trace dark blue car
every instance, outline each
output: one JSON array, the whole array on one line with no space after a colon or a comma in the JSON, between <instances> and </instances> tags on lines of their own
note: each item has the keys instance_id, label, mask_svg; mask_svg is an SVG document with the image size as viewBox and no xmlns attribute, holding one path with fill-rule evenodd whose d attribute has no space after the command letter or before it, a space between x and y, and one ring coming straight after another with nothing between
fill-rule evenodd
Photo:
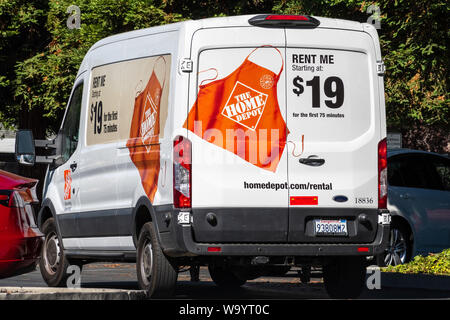
<instances>
[{"instance_id":1,"label":"dark blue car","mask_svg":"<svg viewBox=\"0 0 450 320\"><path fill-rule=\"evenodd\" d=\"M415 256L438 252L450 247L450 159L446 156L428 152L406 149L397 149L388 151L388 208L392 215L392 219L390 239L390 244L384 255L377 257L379 265L394 265L406 263Z\"/></svg>"}]
</instances>

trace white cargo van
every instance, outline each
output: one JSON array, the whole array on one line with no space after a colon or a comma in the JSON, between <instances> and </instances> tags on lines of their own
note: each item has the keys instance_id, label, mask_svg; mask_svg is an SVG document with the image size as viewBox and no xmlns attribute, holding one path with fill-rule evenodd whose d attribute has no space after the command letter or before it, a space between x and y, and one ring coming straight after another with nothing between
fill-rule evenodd
<instances>
[{"instance_id":1,"label":"white cargo van","mask_svg":"<svg viewBox=\"0 0 450 320\"><path fill-rule=\"evenodd\" d=\"M67 265L101 261L136 261L139 285L153 297L172 294L180 267L207 265L213 280L218 286L237 287L258 276L285 273L292 267L302 267L305 275L310 266L322 266L326 287L331 297L353 297L358 295L364 282L367 257L381 253L386 245L390 220L386 205L386 133L382 59L376 30L371 25L334 19L266 14L189 21L115 35L99 41L87 53L79 69L59 134L54 141L36 141L36 146L53 150L53 155L34 158L34 150L25 140L32 141L26 131L19 133L17 153L22 163L49 163L38 222L46 237L39 269L49 286L65 285Z\"/></svg>"}]
</instances>

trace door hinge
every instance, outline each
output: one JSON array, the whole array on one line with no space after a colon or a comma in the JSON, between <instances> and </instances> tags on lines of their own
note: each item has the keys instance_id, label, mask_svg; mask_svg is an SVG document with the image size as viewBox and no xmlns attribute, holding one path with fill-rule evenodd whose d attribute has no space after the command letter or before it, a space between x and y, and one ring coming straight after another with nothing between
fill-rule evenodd
<instances>
[{"instance_id":1,"label":"door hinge","mask_svg":"<svg viewBox=\"0 0 450 320\"><path fill-rule=\"evenodd\" d=\"M383 61L378 61L376 65L377 71L378 76L384 76L385 72L385 68L386 69Z\"/></svg>"},{"instance_id":2,"label":"door hinge","mask_svg":"<svg viewBox=\"0 0 450 320\"><path fill-rule=\"evenodd\" d=\"M193 61L189 58L181 58L179 61L179 70L178 70L180 74L183 73L189 73L193 71Z\"/></svg>"}]
</instances>

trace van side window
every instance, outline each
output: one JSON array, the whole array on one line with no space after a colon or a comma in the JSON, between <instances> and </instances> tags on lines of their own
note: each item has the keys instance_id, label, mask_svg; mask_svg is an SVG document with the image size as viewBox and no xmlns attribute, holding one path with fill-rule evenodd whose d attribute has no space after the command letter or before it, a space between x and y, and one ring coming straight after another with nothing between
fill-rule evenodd
<instances>
[{"instance_id":1,"label":"van side window","mask_svg":"<svg viewBox=\"0 0 450 320\"><path fill-rule=\"evenodd\" d=\"M62 156L64 163L68 160L77 148L79 137L79 129L81 109L82 98L83 90L83 83L80 83L74 90L70 101L62 129Z\"/></svg>"}]
</instances>

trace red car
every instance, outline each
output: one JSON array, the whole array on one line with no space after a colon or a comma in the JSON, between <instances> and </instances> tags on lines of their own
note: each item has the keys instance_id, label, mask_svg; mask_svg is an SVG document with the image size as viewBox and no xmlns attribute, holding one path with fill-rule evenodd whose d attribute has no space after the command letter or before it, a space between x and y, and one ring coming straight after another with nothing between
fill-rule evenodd
<instances>
[{"instance_id":1,"label":"red car","mask_svg":"<svg viewBox=\"0 0 450 320\"><path fill-rule=\"evenodd\" d=\"M36 224L32 205L38 202L35 190L38 180L23 177L1 170L0 171L0 278L3 278L20 274L34 270L37 260L39 257L43 239L43 235L39 230Z\"/></svg>"}]
</instances>

